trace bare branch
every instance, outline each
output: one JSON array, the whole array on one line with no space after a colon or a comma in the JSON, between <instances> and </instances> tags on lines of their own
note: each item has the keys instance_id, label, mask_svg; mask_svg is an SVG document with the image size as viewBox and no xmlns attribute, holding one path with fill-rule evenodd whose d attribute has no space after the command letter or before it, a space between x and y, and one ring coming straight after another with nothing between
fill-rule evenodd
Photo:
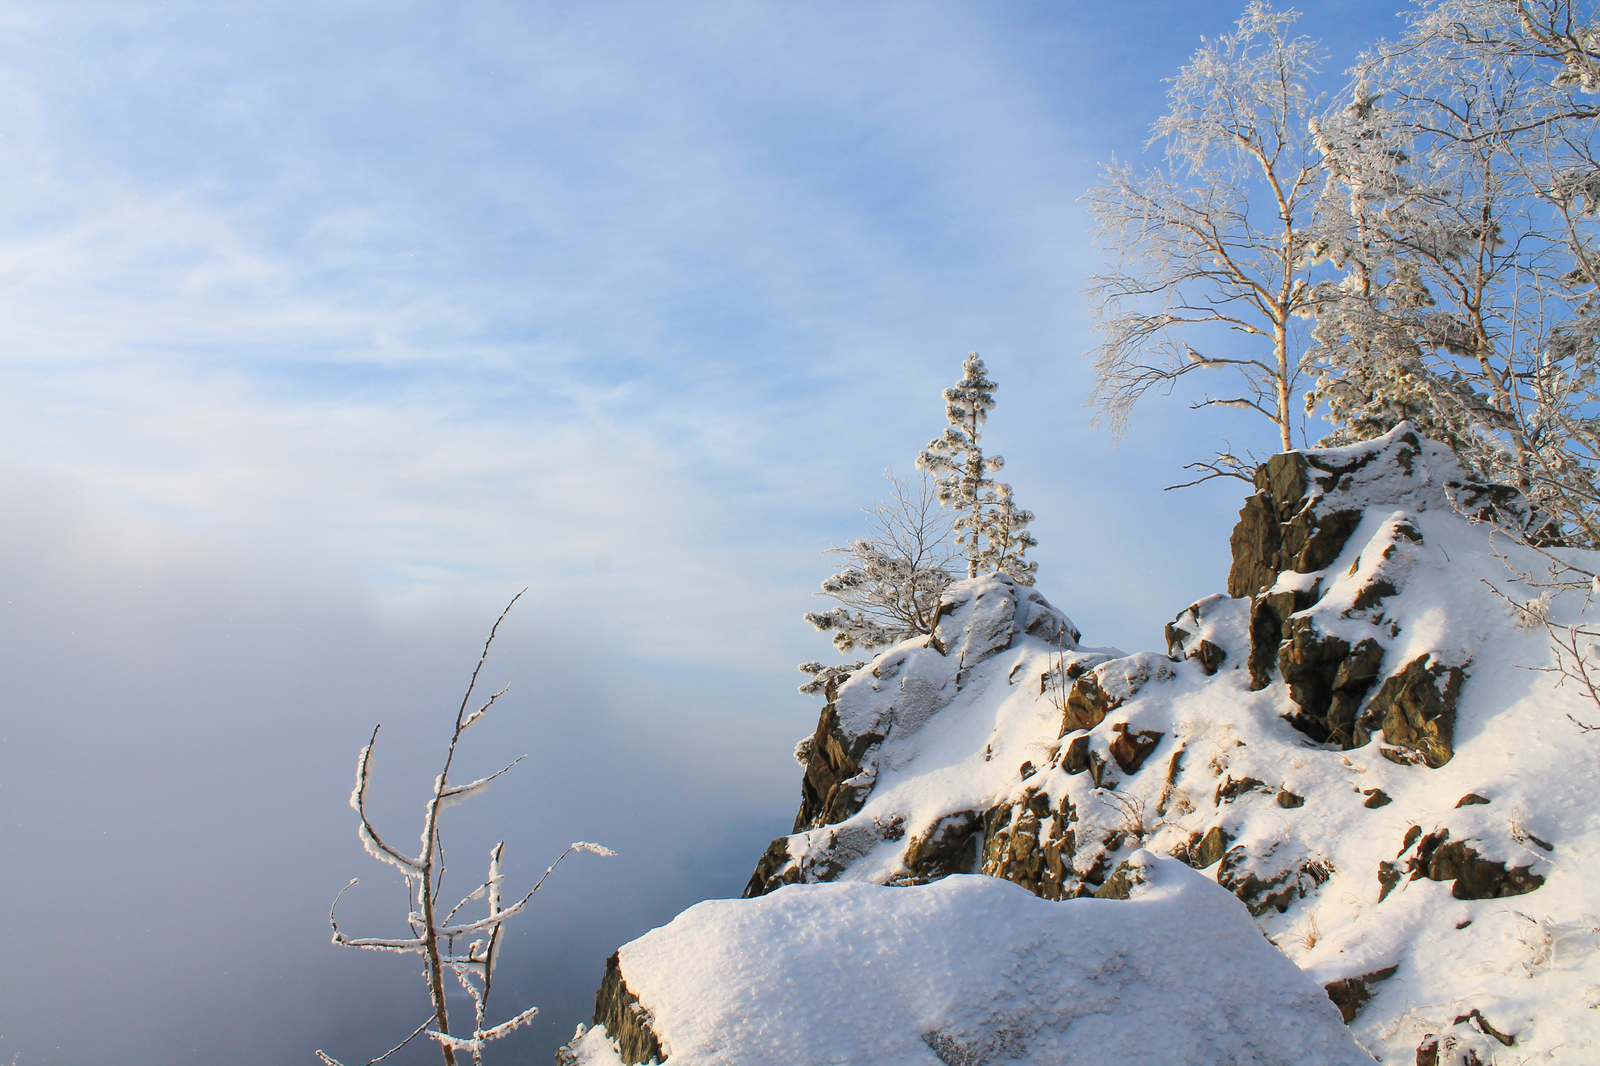
<instances>
[{"instance_id":1,"label":"bare branch","mask_svg":"<svg viewBox=\"0 0 1600 1066\"><path fill-rule=\"evenodd\" d=\"M492 782L525 758L521 757L488 776L457 786L449 784L449 773L460 737L508 690L503 688L470 714L465 712L499 627L526 589L513 598L491 629L460 706L440 774L435 779L426 807L419 858L406 858L382 841L366 816L365 801L377 728L358 756L357 781L349 802L359 815L358 833L368 853L401 871L407 890L406 920L413 934L410 938L347 937L338 926L335 913L343 894L359 882L353 878L336 896L328 912L333 942L345 946L423 955L432 1014L409 1037L365 1066L382 1061L424 1033L437 1042L446 1066L456 1066L458 1052L470 1051L475 1066L481 1066L484 1045L526 1023L538 1012L531 1006L498 1025L485 1028L486 1012L504 923L518 914L562 859L575 850L611 855L610 849L586 842L575 842L547 869L530 892L509 909L500 903L502 841L491 850L488 878L440 919L439 908L445 873L439 818L441 811L486 789ZM444 977L447 969L473 1000L474 1018L470 1037L452 1036L445 1000ZM449 924L466 903L487 897L486 917L458 925ZM487 938L472 941L463 956L455 951L455 937L486 932ZM320 1049L316 1053L324 1066L343 1066Z\"/></svg>"}]
</instances>

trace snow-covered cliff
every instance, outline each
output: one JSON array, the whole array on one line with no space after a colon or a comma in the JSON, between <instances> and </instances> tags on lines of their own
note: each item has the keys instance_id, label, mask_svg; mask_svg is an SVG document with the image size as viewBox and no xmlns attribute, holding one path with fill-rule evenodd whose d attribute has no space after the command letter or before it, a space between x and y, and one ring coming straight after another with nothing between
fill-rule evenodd
<instances>
[{"instance_id":1,"label":"snow-covered cliff","mask_svg":"<svg viewBox=\"0 0 1600 1066\"><path fill-rule=\"evenodd\" d=\"M1357 1040L1381 1062L1440 1063L1600 1062L1600 825L1595 798L1600 741L1573 723L1600 718L1590 697L1552 672L1549 636L1494 591L1532 600L1507 567L1539 573L1547 562L1494 530L1493 520L1526 528L1531 516L1515 492L1468 481L1447 450L1402 428L1365 446L1279 455L1262 467L1235 531L1227 591L1186 607L1166 629L1164 654L1083 647L1076 627L1038 594L997 575L959 583L947 592L935 634L892 647L831 691L816 732L795 751L806 768L795 832L774 842L759 862L745 896L783 898L821 881L917 886L971 871L1011 881L1050 902L1089 896L1126 900L1149 851L1177 858L1232 893L1268 939L1335 1003ZM670 984L634 983L635 944L615 959L601 1011L614 1029L661 1037L651 1026L677 1014ZM806 903L818 924L846 928L881 896L840 894ZM927 1043L922 1061L1081 1061L1041 1050L960 1060ZM1182 927L1157 923L1147 931L1177 957L1189 957ZM1250 982L1215 957L1194 982ZM1574 617L1586 604L1574 593L1546 605L1552 619ZM622 1040L635 1062L673 1049ZM1245 1040L1231 1050L1237 1062L1299 1061L1253 1057ZM1270 990L1256 987L1268 1025Z\"/></svg>"}]
</instances>

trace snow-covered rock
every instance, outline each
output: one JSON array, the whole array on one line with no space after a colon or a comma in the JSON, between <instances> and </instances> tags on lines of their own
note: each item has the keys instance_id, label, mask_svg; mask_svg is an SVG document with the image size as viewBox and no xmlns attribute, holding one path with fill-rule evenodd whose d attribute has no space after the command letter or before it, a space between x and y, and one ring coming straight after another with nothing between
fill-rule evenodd
<instances>
[{"instance_id":1,"label":"snow-covered rock","mask_svg":"<svg viewBox=\"0 0 1600 1066\"><path fill-rule=\"evenodd\" d=\"M1241 1066L1371 1066L1322 990L1261 938L1237 902L1203 876L1172 860L1141 851L1131 858L1128 901L1047 902L1009 882L981 876L954 876L920 887L890 888L859 882L790 886L757 900L706 901L620 950L620 971L649 1021L664 1061L685 1066L785 1066L795 1062L969 1066L1003 1062L1095 1066L1113 1062L1234 1064ZM567 1061L595 1066L625 1061L603 1027L575 1039Z\"/></svg>"}]
</instances>

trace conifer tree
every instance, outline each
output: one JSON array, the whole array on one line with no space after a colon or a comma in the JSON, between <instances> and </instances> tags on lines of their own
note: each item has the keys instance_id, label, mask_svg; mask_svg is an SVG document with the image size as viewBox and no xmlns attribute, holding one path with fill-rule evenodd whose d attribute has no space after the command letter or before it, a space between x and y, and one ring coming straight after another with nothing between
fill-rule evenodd
<instances>
[{"instance_id":1,"label":"conifer tree","mask_svg":"<svg viewBox=\"0 0 1600 1066\"><path fill-rule=\"evenodd\" d=\"M940 595L956 576L952 571L960 555L966 555L968 577L984 572L1004 573L1025 587L1033 585L1037 566L1023 557L1037 541L1027 528L1035 515L1016 506L1011 486L988 476L1004 466L1001 456L984 457L981 445L982 428L994 403L995 388L978 353L972 351L964 361L962 381L943 392L950 426L919 455L917 482L887 474L893 488L892 498L867 510L872 536L828 550L847 559L824 583L819 594L838 600L842 606L804 616L817 630L830 633L835 647L844 652L880 649L917 635L931 633L937 620ZM798 667L810 679L799 688L803 694L819 694L866 665L865 661L832 665L813 660Z\"/></svg>"},{"instance_id":2,"label":"conifer tree","mask_svg":"<svg viewBox=\"0 0 1600 1066\"><path fill-rule=\"evenodd\" d=\"M994 408L996 383L988 379L985 365L976 352L970 352L963 364L963 378L955 387L943 390L949 424L943 435L932 440L918 458L917 466L936 475L940 503L955 510L956 544L963 548L968 560L968 577L976 577L980 571L1006 573L1020 584L1032 586L1038 564L1024 560L1025 551L1038 542L1027 529L1035 515L1015 506L1011 486L995 482L989 475L1003 468L1002 456L984 457L980 438L989 411Z\"/></svg>"}]
</instances>

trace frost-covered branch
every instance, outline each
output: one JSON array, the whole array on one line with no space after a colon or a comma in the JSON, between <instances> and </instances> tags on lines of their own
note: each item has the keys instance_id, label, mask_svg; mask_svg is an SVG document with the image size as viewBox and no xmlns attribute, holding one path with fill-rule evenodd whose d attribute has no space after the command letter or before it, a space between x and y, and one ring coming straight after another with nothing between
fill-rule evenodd
<instances>
[{"instance_id":1,"label":"frost-covered branch","mask_svg":"<svg viewBox=\"0 0 1600 1066\"><path fill-rule=\"evenodd\" d=\"M441 771L435 779L425 810L418 857L409 858L384 842L366 815L366 800L378 728L358 755L356 784L349 802L359 815L358 834L370 855L399 870L406 884L409 908L405 917L412 937L348 937L337 924L336 908L344 893L360 882L353 878L336 896L328 916L335 945L424 955L424 974L433 1013L416 1031L389 1051L365 1064L372 1066L424 1033L439 1045L446 1066L456 1066L458 1053L470 1052L475 1066L481 1063L484 1045L523 1025L538 1012L531 1006L505 1021L485 1028L486 1014L505 923L520 913L557 865L575 850L613 856L608 848L582 841L571 843L523 897L507 908L502 903L504 841L491 848L487 878L442 917L440 913L445 871L440 829L440 812L481 793L523 759L518 758L496 772L462 785L451 785L450 774L459 740L466 730L481 720L507 689L496 692L474 711L468 712L478 678L500 626L523 593L519 591L494 624L460 703ZM470 1036L452 1035L445 997L446 971L468 992L475 1012ZM484 900L487 913L482 918L453 925L452 920L469 902ZM325 1066L343 1066L320 1049L315 1054ZM455 949L457 938L475 937L462 954Z\"/></svg>"}]
</instances>

